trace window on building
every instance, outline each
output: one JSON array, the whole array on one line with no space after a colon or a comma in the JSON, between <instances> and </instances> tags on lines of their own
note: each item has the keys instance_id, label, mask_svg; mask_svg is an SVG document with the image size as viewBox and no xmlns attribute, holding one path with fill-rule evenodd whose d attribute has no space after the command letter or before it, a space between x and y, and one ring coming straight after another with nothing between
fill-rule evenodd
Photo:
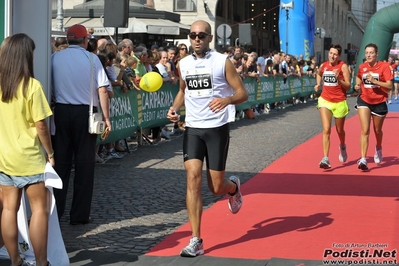
<instances>
[{"instance_id":1,"label":"window on building","mask_svg":"<svg viewBox=\"0 0 399 266\"><path fill-rule=\"evenodd\" d=\"M197 0L174 0L174 11L177 12L196 12L197 10Z\"/></svg>"}]
</instances>

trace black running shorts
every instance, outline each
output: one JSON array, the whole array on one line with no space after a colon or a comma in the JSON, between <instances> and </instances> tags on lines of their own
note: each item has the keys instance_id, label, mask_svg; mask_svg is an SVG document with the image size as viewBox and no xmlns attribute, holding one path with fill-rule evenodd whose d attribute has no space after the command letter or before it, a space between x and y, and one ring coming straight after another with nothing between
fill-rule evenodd
<instances>
[{"instance_id":1,"label":"black running shorts","mask_svg":"<svg viewBox=\"0 0 399 266\"><path fill-rule=\"evenodd\" d=\"M360 96L357 97L357 102L355 107L356 109L361 108L366 108L370 109L371 113L371 114L382 117L386 116L386 115L388 112L388 107L386 102L384 102L377 104L369 104L362 100Z\"/></svg>"},{"instance_id":2,"label":"black running shorts","mask_svg":"<svg viewBox=\"0 0 399 266\"><path fill-rule=\"evenodd\" d=\"M187 127L184 133L183 148L183 153L184 161L192 159L198 159L202 161L206 158L206 163L207 169L218 171L224 171L225 169L229 145L229 125L228 123L220 127L214 128L193 128Z\"/></svg>"}]
</instances>

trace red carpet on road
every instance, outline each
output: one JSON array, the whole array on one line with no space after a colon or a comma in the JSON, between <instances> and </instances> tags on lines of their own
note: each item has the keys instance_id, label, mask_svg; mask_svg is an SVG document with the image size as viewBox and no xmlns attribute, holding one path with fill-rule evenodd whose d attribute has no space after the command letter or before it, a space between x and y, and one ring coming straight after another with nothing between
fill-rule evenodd
<instances>
[{"instance_id":1,"label":"red carpet on road","mask_svg":"<svg viewBox=\"0 0 399 266\"><path fill-rule=\"evenodd\" d=\"M293 149L242 185L242 192L244 196L244 205L238 214L234 215L229 212L226 198L217 202L203 213L202 222L202 236L204 240L205 256L229 258L264 259L276 258L315 260L322 260L326 249L342 252L347 244L351 250L362 250L370 248L369 244L381 244L387 250L399 249L399 161L398 157L399 127L399 113L389 113L384 125L383 154L384 158L382 164L376 165L373 160L375 141L373 130L371 128L370 144L367 156L369 172L361 172L357 167L357 161L360 156L359 140L360 130L359 117L355 116L347 120L345 127L347 140L348 161L343 164L338 161L338 138L334 127L332 131L330 156L331 170L319 169L318 164L322 157L321 134ZM176 256L188 242L191 234L189 224L185 224L145 255L150 256ZM351 245L367 245L359 249Z\"/></svg>"}]
</instances>

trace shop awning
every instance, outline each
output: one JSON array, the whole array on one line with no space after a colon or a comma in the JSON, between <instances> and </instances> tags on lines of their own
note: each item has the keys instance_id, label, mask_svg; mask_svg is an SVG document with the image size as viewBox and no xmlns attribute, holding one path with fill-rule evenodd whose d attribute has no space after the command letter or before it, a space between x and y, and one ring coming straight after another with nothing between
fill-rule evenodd
<instances>
[{"instance_id":1,"label":"shop awning","mask_svg":"<svg viewBox=\"0 0 399 266\"><path fill-rule=\"evenodd\" d=\"M190 26L175 22L167 20L161 19L157 19L137 18L133 17L128 20L128 28L118 28L118 34L137 33L159 34L162 35L179 35L182 33L189 32ZM75 18L69 17L64 19L63 23L65 30L75 24L80 24L88 28L94 28L94 35L108 35L106 34L114 35L115 28L111 27L106 27L106 31L103 25L103 18ZM57 23L57 19L52 19L52 28L56 30Z\"/></svg>"}]
</instances>

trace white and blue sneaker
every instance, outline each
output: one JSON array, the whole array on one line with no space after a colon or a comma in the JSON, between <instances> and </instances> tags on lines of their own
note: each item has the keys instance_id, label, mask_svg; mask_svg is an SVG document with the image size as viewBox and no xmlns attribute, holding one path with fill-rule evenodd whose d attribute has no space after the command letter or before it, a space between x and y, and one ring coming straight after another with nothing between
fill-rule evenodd
<instances>
[{"instance_id":1,"label":"white and blue sneaker","mask_svg":"<svg viewBox=\"0 0 399 266\"><path fill-rule=\"evenodd\" d=\"M112 148L108 151L108 155L112 156L112 158L117 159L122 159L123 157L123 155L122 155L117 152L116 151L114 148Z\"/></svg>"},{"instance_id":2,"label":"white and blue sneaker","mask_svg":"<svg viewBox=\"0 0 399 266\"><path fill-rule=\"evenodd\" d=\"M363 171L367 171L368 169L366 158L363 158L359 159L357 163L358 165L358 169L361 169Z\"/></svg>"},{"instance_id":3,"label":"white and blue sneaker","mask_svg":"<svg viewBox=\"0 0 399 266\"><path fill-rule=\"evenodd\" d=\"M328 157L322 157L324 158L320 161L319 166L320 168L325 169L330 169L331 167Z\"/></svg>"},{"instance_id":4,"label":"white and blue sneaker","mask_svg":"<svg viewBox=\"0 0 399 266\"><path fill-rule=\"evenodd\" d=\"M195 257L199 255L203 255L204 254L204 250L203 243L202 239L198 239L198 237L192 237L190 240L189 244L184 248L181 251L180 256L183 257Z\"/></svg>"}]
</instances>

